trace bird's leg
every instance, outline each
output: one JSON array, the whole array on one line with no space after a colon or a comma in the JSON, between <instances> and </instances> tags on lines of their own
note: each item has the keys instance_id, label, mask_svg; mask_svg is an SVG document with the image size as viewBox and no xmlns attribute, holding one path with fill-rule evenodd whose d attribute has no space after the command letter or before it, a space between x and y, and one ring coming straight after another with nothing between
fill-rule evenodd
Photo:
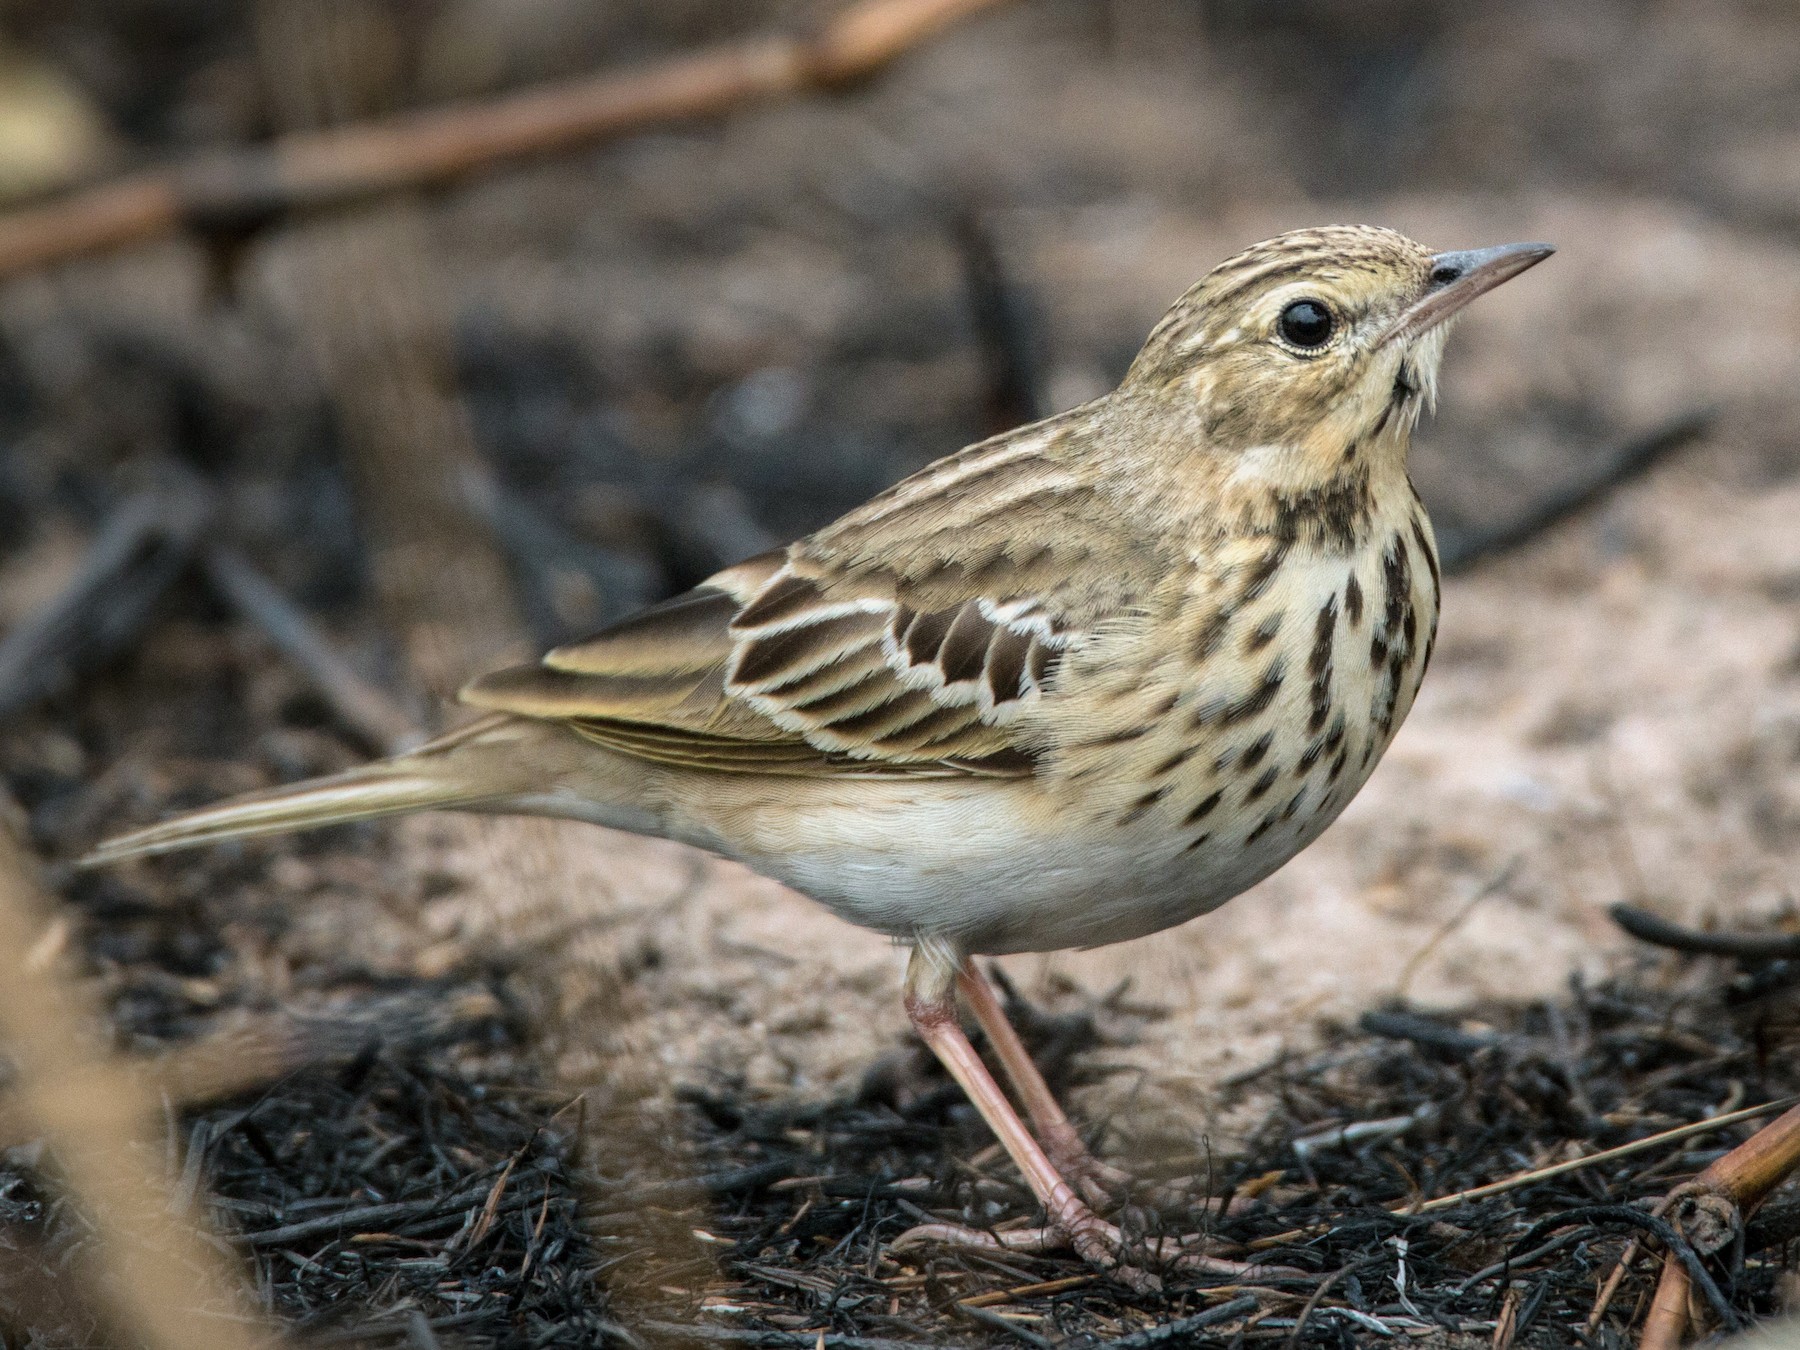
<instances>
[{"instance_id":1,"label":"bird's leg","mask_svg":"<svg viewBox=\"0 0 1800 1350\"><path fill-rule=\"evenodd\" d=\"M1065 1243L1091 1264L1110 1271L1139 1290L1152 1290L1160 1283L1154 1276L1121 1263L1125 1241L1120 1229L1097 1216L1067 1182L1005 1096L958 1023L954 994L964 958L939 944L923 940L915 949L906 974L906 1007L914 1028L959 1084L991 1128L1046 1212L1048 1224L1041 1229L989 1233L947 1224L929 1224L910 1230L894 1242L895 1249L932 1240L995 1250L1046 1250ZM1155 1239L1148 1244L1151 1254L1199 1272L1242 1275L1251 1268L1205 1255L1194 1249L1197 1239Z\"/></svg>"},{"instance_id":2,"label":"bird's leg","mask_svg":"<svg viewBox=\"0 0 1800 1350\"><path fill-rule=\"evenodd\" d=\"M991 1045L1047 1154L1060 1173L1074 1183L1090 1204L1105 1204L1125 1192L1133 1182L1129 1174L1097 1160L1067 1117L1003 1009L993 985L972 961L963 961L957 973L957 985Z\"/></svg>"}]
</instances>

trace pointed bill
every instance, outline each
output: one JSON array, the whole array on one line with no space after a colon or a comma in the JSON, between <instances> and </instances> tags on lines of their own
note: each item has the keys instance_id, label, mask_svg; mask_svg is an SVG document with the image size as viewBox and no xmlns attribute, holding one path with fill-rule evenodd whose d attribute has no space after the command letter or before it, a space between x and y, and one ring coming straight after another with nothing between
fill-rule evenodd
<instances>
[{"instance_id":1,"label":"pointed bill","mask_svg":"<svg viewBox=\"0 0 1800 1350\"><path fill-rule=\"evenodd\" d=\"M1380 344L1415 337L1447 321L1473 300L1550 256L1556 250L1547 243L1518 243L1479 249L1446 252L1435 255L1424 295L1400 315L1382 336Z\"/></svg>"}]
</instances>

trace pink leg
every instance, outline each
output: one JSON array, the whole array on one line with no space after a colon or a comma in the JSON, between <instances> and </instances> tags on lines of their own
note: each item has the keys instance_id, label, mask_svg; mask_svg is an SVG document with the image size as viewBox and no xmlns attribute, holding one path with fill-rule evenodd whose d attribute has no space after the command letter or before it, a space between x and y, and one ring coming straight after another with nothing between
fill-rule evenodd
<instances>
[{"instance_id":1,"label":"pink leg","mask_svg":"<svg viewBox=\"0 0 1800 1350\"><path fill-rule=\"evenodd\" d=\"M991 1234L944 1224L925 1225L900 1236L894 1248L932 1240L993 1249L1044 1250L1065 1243L1091 1264L1109 1270L1141 1291L1159 1286L1155 1277L1119 1263L1125 1240L1117 1227L1099 1218L1075 1193L996 1083L958 1023L952 989L971 974L960 955L923 942L915 951L907 974L906 1009L915 1029L961 1086L1008 1153L1047 1214L1048 1224L1042 1229ZM1250 1267L1202 1255L1185 1239L1158 1239L1152 1254L1207 1273L1242 1275Z\"/></svg>"},{"instance_id":2,"label":"pink leg","mask_svg":"<svg viewBox=\"0 0 1800 1350\"><path fill-rule=\"evenodd\" d=\"M969 960L957 973L957 985L990 1043L1046 1151L1058 1170L1073 1180L1090 1203L1104 1203L1114 1197L1109 1192L1125 1190L1131 1183L1130 1175L1096 1160L1066 1115L1006 1015L991 982Z\"/></svg>"}]
</instances>

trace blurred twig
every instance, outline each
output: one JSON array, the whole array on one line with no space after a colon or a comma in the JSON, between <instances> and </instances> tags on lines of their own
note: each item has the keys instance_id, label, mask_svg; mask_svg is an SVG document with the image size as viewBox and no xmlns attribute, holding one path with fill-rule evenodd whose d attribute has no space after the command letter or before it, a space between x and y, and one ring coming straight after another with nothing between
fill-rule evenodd
<instances>
[{"instance_id":1,"label":"blurred twig","mask_svg":"<svg viewBox=\"0 0 1800 1350\"><path fill-rule=\"evenodd\" d=\"M1677 925L1647 910L1624 904L1615 904L1608 911L1611 918L1628 934L1650 944L1694 954L1721 956L1752 961L1800 958L1800 934L1751 934L1701 931Z\"/></svg>"},{"instance_id":2,"label":"blurred twig","mask_svg":"<svg viewBox=\"0 0 1800 1350\"><path fill-rule=\"evenodd\" d=\"M0 638L0 717L7 716L60 689L125 648L149 618L158 599L185 568L215 510L211 495L198 480L186 474L169 478L126 499L102 523L79 569L61 594Z\"/></svg>"},{"instance_id":3,"label":"blurred twig","mask_svg":"<svg viewBox=\"0 0 1800 1350\"><path fill-rule=\"evenodd\" d=\"M488 101L417 111L378 121L284 135L266 145L226 151L105 183L0 219L0 277L165 236L186 228L217 238L238 237L286 213L328 207L395 191L441 184L521 157L561 151L656 124L714 116L744 105L840 86L870 75L940 30L1004 0L861 0L811 38L767 37L675 59L635 73L608 73Z\"/></svg>"},{"instance_id":4,"label":"blurred twig","mask_svg":"<svg viewBox=\"0 0 1800 1350\"><path fill-rule=\"evenodd\" d=\"M170 1216L170 1196L151 1174L149 1160L163 1155L148 1143L161 1122L159 1106L143 1080L118 1066L96 1040L97 1012L77 988L60 977L53 961L32 960L33 949L55 907L36 879L36 864L13 825L18 809L0 795L0 1031L15 1070L13 1093L18 1109L44 1135L60 1163L69 1189L93 1224L93 1246L86 1267L108 1319L123 1337L159 1350L242 1350L267 1342L248 1318L248 1304L236 1294L235 1282L211 1246Z\"/></svg>"},{"instance_id":5,"label":"blurred twig","mask_svg":"<svg viewBox=\"0 0 1800 1350\"><path fill-rule=\"evenodd\" d=\"M1698 438L1709 429L1717 413L1712 409L1691 410L1614 449L1573 481L1536 499L1515 517L1484 528L1456 533L1445 531L1440 543L1441 566L1445 572L1459 572L1487 557L1516 547L1603 497L1607 492L1647 470L1664 456Z\"/></svg>"},{"instance_id":6,"label":"blurred twig","mask_svg":"<svg viewBox=\"0 0 1800 1350\"><path fill-rule=\"evenodd\" d=\"M204 558L205 574L215 589L235 610L254 624L307 678L343 724L374 750L396 754L421 740L415 720L381 690L362 678L319 632L309 618L235 550L223 545L209 549Z\"/></svg>"},{"instance_id":7,"label":"blurred twig","mask_svg":"<svg viewBox=\"0 0 1800 1350\"><path fill-rule=\"evenodd\" d=\"M953 217L953 235L961 258L971 313L987 368L987 434L999 433L1043 418L1051 412L1046 394L1038 319L1030 297L1005 266L990 220L970 209Z\"/></svg>"}]
</instances>

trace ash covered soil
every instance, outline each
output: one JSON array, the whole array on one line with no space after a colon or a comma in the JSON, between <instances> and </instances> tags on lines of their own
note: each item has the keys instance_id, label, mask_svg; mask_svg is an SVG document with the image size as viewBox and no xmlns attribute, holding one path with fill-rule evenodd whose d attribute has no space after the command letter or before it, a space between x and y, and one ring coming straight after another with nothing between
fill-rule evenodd
<instances>
[{"instance_id":1,"label":"ash covered soil","mask_svg":"<svg viewBox=\"0 0 1800 1350\"><path fill-rule=\"evenodd\" d=\"M1345 818L1279 875L1208 919L1127 947L1005 961L1037 1038L1105 1152L1191 1195L1143 1197L1141 1230L1186 1230L1222 1195L1241 1203L1209 1224L1229 1249L1339 1278L1304 1317L1303 1344L1346 1344L1365 1318L1445 1344L1488 1344L1510 1298L1518 1345L1564 1345L1633 1230L1592 1214L1539 1233L1556 1216L1656 1196L1748 1132L1740 1126L1479 1204L1401 1219L1388 1210L1794 1090L1790 970L1644 956L1606 916L1622 900L1698 928L1792 929L1800 800L1800 272L1800 20L1763 4L1532 6L1099 4L1022 0L917 52L864 89L639 137L411 201L266 231L233 259L224 292L216 260L185 241L0 286L0 631L60 591L105 512L158 465L179 462L222 494L221 530L373 680L430 714L384 611L326 327L310 281L322 253L371 238L369 288L400 346L438 353L498 505L489 513L531 644L563 640L805 529L1019 411L994 379L957 219L977 217L1018 311L1032 393L1048 412L1108 388L1166 304L1219 257L1282 228L1334 219L1383 222L1446 248L1542 237L1560 254L1462 320L1414 464L1445 541L1478 539L1642 439L1701 418L1706 431L1581 513L1449 579L1435 664L1408 725ZM882 1257L881 1244L929 1213L1004 1223L1031 1206L966 1109L908 1048L894 950L732 865L583 827L435 819L271 841L57 879L130 1050L151 1055L244 1025L301 1026L278 1082L181 1115L169 1164L191 1201L252 1260L267 1303L314 1338L520 1345L695 1336L812 1346L817 1332L937 1343L1092 1342L1254 1297L1197 1338L1289 1339L1317 1282L1208 1290L1184 1277L1147 1302L1058 1258ZM367 752L255 631L189 575L124 654L0 725L0 770L50 859L173 809L356 762ZM151 2L122 11L24 7L21 32L83 76L101 111L146 158L269 128L255 36L239 7L195 3L157 45L132 47ZM396 23L395 101L469 93L803 19L805 6L533 7L530 21L474 1ZM6 1241L48 1261L82 1236L27 1151L8 1155ZM1777 1226L1722 1296L1738 1311L1773 1312L1790 1246ZM1655 1273L1641 1262L1592 1335L1621 1345ZM9 1320L80 1340L78 1307L16 1300ZM1389 1122L1353 1146L1293 1144L1357 1122ZM499 55L458 64L469 30Z\"/></svg>"}]
</instances>

